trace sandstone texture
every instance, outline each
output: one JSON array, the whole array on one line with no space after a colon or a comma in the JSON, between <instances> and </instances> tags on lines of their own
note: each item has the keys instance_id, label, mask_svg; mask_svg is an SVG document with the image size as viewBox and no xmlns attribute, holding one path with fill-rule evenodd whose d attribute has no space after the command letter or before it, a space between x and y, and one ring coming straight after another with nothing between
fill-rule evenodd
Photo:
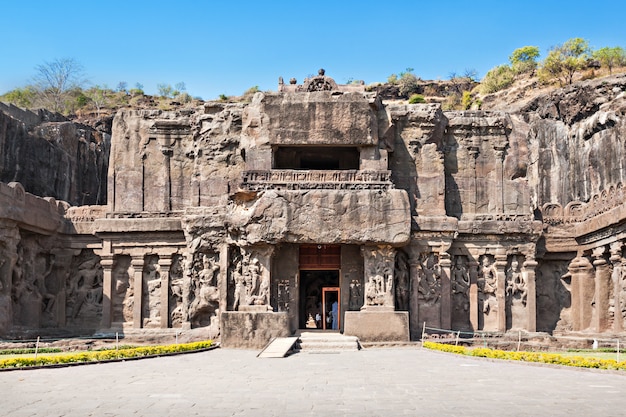
<instances>
[{"instance_id":1,"label":"sandstone texture","mask_svg":"<svg viewBox=\"0 0 626 417\"><path fill-rule=\"evenodd\" d=\"M623 333L626 320L624 166L626 75L586 81L499 108L493 100L488 111L442 111L440 104L387 104L383 96L357 85L341 86L322 72L301 84L279 85L278 92L257 93L250 103L209 102L197 107L169 111L121 109L109 127L90 128L41 111L37 114L2 105L0 109L0 180L0 335L40 333L85 335L97 332L165 332L201 328L213 337L224 336L231 347L262 347L270 338L309 328L337 329L374 341L418 339L426 328L474 332Z\"/></svg>"}]
</instances>

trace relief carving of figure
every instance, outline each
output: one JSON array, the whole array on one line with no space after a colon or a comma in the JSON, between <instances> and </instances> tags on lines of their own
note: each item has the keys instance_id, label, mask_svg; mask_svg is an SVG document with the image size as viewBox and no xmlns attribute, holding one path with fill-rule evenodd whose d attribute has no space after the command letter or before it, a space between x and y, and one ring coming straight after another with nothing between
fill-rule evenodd
<instances>
[{"instance_id":1,"label":"relief carving of figure","mask_svg":"<svg viewBox=\"0 0 626 417\"><path fill-rule=\"evenodd\" d=\"M214 257L203 253L202 260L202 269L194 276L192 276L191 285L191 295L192 299L188 308L189 320L193 327L198 327L208 325L212 316L214 316L219 308L219 291L217 287L217 277L220 268L219 263Z\"/></svg>"},{"instance_id":2,"label":"relief carving of figure","mask_svg":"<svg viewBox=\"0 0 626 417\"><path fill-rule=\"evenodd\" d=\"M182 257L179 253L172 256L172 263L170 267L169 278L170 276L170 290L169 315L172 326L179 326L183 322L185 317L183 311L184 287L185 287L182 261ZM189 302L186 298L185 302Z\"/></svg>"},{"instance_id":3,"label":"relief carving of figure","mask_svg":"<svg viewBox=\"0 0 626 417\"><path fill-rule=\"evenodd\" d=\"M483 315L489 315L491 311L495 311L497 306L497 300L496 296L497 288L497 270L494 262L490 255L483 255L480 261L479 275L478 279L479 299L479 307Z\"/></svg>"},{"instance_id":4,"label":"relief carving of figure","mask_svg":"<svg viewBox=\"0 0 626 417\"><path fill-rule=\"evenodd\" d=\"M56 301L56 295L51 293L46 286L46 282L47 278L51 275L55 262L54 257L53 257L45 271L41 274L37 274L35 277L35 284L40 298L42 303L42 310L46 313L51 313Z\"/></svg>"},{"instance_id":5,"label":"relief carving of figure","mask_svg":"<svg viewBox=\"0 0 626 417\"><path fill-rule=\"evenodd\" d=\"M437 303L441 297L441 268L434 254L432 252L424 257L420 262L420 269L418 274L419 278L418 287L418 298L424 302L424 303L433 304Z\"/></svg>"},{"instance_id":6,"label":"relief carving of figure","mask_svg":"<svg viewBox=\"0 0 626 417\"><path fill-rule=\"evenodd\" d=\"M519 263L516 257L512 257L510 268L506 272L506 297L512 301L510 302L520 302L524 305L526 305L527 297L527 287L520 269Z\"/></svg>"},{"instance_id":7,"label":"relief carving of figure","mask_svg":"<svg viewBox=\"0 0 626 417\"><path fill-rule=\"evenodd\" d=\"M160 322L161 288L161 268L159 264L159 257L156 255L146 256L144 261L143 278L142 310L143 327L149 327L158 326Z\"/></svg>"},{"instance_id":8,"label":"relief carving of figure","mask_svg":"<svg viewBox=\"0 0 626 417\"><path fill-rule=\"evenodd\" d=\"M354 279L350 281L349 304L349 310L358 310L361 308L363 303L361 287L361 283L358 279Z\"/></svg>"},{"instance_id":9,"label":"relief carving of figure","mask_svg":"<svg viewBox=\"0 0 626 417\"><path fill-rule=\"evenodd\" d=\"M102 301L103 272L102 268L99 264L97 258L92 258L84 261L79 265L77 271L69 277L69 281L67 289L67 296L68 304L71 305L71 318L76 319L81 312L89 308L86 306L100 308Z\"/></svg>"},{"instance_id":10,"label":"relief carving of figure","mask_svg":"<svg viewBox=\"0 0 626 417\"><path fill-rule=\"evenodd\" d=\"M393 271L393 260L391 263L383 257L383 255L375 250L370 253L373 260L373 264L365 286L365 304L369 306L393 306L394 298Z\"/></svg>"},{"instance_id":11,"label":"relief carving of figure","mask_svg":"<svg viewBox=\"0 0 626 417\"><path fill-rule=\"evenodd\" d=\"M465 256L457 256L455 260L451 275L452 275L451 285L455 307L467 311L469 310L469 298L470 278L466 263Z\"/></svg>"},{"instance_id":12,"label":"relief carving of figure","mask_svg":"<svg viewBox=\"0 0 626 417\"><path fill-rule=\"evenodd\" d=\"M396 310L403 311L408 311L409 307L409 296L410 288L409 277L408 260L407 255L403 252L398 252L396 259L395 271L396 285Z\"/></svg>"}]
</instances>

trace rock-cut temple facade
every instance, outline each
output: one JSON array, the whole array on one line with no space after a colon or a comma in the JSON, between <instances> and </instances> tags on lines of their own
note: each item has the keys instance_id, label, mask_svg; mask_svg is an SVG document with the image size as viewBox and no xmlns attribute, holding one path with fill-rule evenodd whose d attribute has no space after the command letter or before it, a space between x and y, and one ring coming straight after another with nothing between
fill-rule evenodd
<instances>
[{"instance_id":1,"label":"rock-cut temple facade","mask_svg":"<svg viewBox=\"0 0 626 417\"><path fill-rule=\"evenodd\" d=\"M110 134L98 146L108 162L106 205L66 203L52 197L36 197L10 178L0 185L0 335L12 336L37 332L82 335L96 332L201 329L227 346L260 347L272 338L311 328L341 331L365 341L417 340L424 327L478 332L623 333L626 320L624 169L624 77L612 80L610 85L590 84L588 94L601 94L605 101L569 120L560 108L568 99L575 108L578 90L560 91L513 112L443 111L439 105L385 103L377 94L357 85L340 86L322 73L301 83L279 84L277 92L257 93L250 103L208 102L197 108L168 111L122 109L115 116ZM0 134L5 155L13 149L10 133L29 126L4 112ZM84 170L98 161L93 141L84 145ZM64 185L70 196L77 184Z\"/></svg>"}]
</instances>

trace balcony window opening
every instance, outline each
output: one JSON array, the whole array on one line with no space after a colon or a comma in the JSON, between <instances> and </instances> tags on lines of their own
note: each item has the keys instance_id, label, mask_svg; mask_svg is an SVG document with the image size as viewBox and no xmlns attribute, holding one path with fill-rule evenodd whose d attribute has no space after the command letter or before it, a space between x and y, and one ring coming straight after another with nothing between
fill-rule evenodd
<instances>
[{"instance_id":1,"label":"balcony window opening","mask_svg":"<svg viewBox=\"0 0 626 417\"><path fill-rule=\"evenodd\" d=\"M281 147L274 150L274 169L311 170L359 170L359 151L357 147Z\"/></svg>"}]
</instances>

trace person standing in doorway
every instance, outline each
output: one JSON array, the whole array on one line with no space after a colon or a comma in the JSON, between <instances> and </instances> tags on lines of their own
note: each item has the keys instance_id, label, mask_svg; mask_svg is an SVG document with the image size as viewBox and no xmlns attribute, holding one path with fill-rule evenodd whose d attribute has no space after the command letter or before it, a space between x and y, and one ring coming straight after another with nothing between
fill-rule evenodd
<instances>
[{"instance_id":1,"label":"person standing in doorway","mask_svg":"<svg viewBox=\"0 0 626 417\"><path fill-rule=\"evenodd\" d=\"M332 328L333 330L337 330L338 328L338 303L339 302L335 301L332 304Z\"/></svg>"}]
</instances>

